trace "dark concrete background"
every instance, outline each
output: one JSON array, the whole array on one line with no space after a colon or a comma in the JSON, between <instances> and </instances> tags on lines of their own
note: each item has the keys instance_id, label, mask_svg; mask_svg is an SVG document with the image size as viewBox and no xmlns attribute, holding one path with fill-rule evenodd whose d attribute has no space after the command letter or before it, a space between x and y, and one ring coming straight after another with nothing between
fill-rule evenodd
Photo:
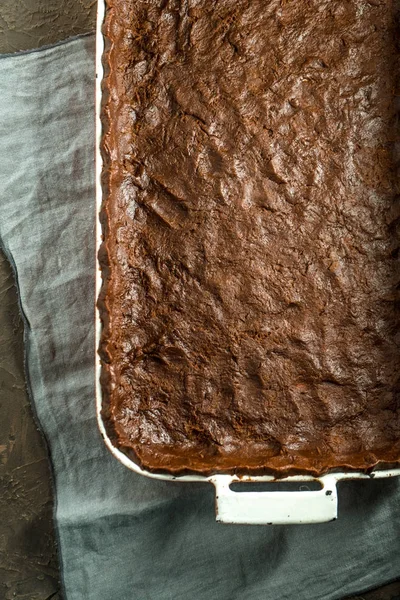
<instances>
[{"instance_id":1,"label":"dark concrete background","mask_svg":"<svg viewBox=\"0 0 400 600\"><path fill-rule=\"evenodd\" d=\"M23 365L23 332L12 271L4 257L0 252L0 600L61 600L57 551L52 518L53 505L51 480L47 452L44 442L36 427L26 392ZM34 48L94 29L96 2L92 0L0 0L0 54ZM351 600L400 600L400 581L363 595Z\"/></svg>"},{"instance_id":2,"label":"dark concrete background","mask_svg":"<svg viewBox=\"0 0 400 600\"><path fill-rule=\"evenodd\" d=\"M0 0L0 52L3 53L34 48L68 38L68 37L93 30L95 25L96 0Z\"/></svg>"}]
</instances>

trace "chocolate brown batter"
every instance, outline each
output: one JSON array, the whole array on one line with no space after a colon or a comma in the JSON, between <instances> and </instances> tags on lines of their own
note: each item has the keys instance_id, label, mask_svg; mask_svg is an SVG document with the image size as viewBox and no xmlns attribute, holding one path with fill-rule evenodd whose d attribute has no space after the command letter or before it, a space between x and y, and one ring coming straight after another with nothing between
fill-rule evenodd
<instances>
[{"instance_id":1,"label":"chocolate brown batter","mask_svg":"<svg viewBox=\"0 0 400 600\"><path fill-rule=\"evenodd\" d=\"M100 304L104 325L102 341L104 416L115 443L148 470L174 472L272 472L279 475L297 472L319 474L336 468L368 470L377 465L400 462L398 231L400 209L397 173L399 51L397 45L399 3L388 0L110 0L105 32L108 39L104 144L106 193L102 215L105 239L101 253L104 281Z\"/></svg>"}]
</instances>

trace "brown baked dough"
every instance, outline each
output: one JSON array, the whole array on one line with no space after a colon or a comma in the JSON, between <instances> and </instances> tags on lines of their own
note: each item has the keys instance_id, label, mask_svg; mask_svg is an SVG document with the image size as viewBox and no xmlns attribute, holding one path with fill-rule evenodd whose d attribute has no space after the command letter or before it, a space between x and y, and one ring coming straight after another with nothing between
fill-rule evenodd
<instances>
[{"instance_id":1,"label":"brown baked dough","mask_svg":"<svg viewBox=\"0 0 400 600\"><path fill-rule=\"evenodd\" d=\"M386 0L109 0L104 32L107 39L103 145L105 197L101 215L105 240L100 253L104 282L99 302L104 326L101 343L104 420L115 444L147 470L175 473L254 472L321 474L334 469L366 469L400 461L398 222L400 213L398 170L399 3Z\"/></svg>"}]
</instances>

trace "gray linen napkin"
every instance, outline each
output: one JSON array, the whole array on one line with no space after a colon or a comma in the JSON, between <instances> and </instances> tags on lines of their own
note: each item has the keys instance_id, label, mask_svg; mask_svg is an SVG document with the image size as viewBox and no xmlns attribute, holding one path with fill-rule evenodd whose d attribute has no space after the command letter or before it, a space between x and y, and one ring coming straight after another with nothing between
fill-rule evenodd
<instances>
[{"instance_id":1,"label":"gray linen napkin","mask_svg":"<svg viewBox=\"0 0 400 600\"><path fill-rule=\"evenodd\" d=\"M32 399L51 452L57 499L55 517L58 531L66 600L313 600L332 599L382 584L400 576L400 479L344 483L340 485L338 521L329 524L306 526L228 526L214 523L214 493L211 485L159 482L132 473L119 464L107 451L96 428L94 402L94 330L93 321L95 256L94 243L94 36L86 36L55 47L0 59L0 131L2 151L0 165L0 236L3 247L14 265L25 322L27 368Z\"/></svg>"}]
</instances>

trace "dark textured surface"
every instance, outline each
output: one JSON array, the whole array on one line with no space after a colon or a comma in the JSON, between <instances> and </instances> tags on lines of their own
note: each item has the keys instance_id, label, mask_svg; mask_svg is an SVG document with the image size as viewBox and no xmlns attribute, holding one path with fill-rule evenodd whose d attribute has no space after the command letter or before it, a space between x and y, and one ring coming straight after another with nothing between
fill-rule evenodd
<instances>
[{"instance_id":1,"label":"dark textured surface","mask_svg":"<svg viewBox=\"0 0 400 600\"><path fill-rule=\"evenodd\" d=\"M5 53L34 48L59 41L75 35L93 30L95 18L96 0L0 0L0 52Z\"/></svg>"},{"instance_id":2,"label":"dark textured surface","mask_svg":"<svg viewBox=\"0 0 400 600\"><path fill-rule=\"evenodd\" d=\"M109 0L108 34L113 44L108 55L110 99L104 111L109 124L104 144L109 161L109 194L105 205L107 278L105 284L104 375L109 421L121 447L135 452L137 460L150 470L213 472L268 470L284 475L298 472L319 475L333 468L367 470L380 464L400 462L399 334L397 236L398 212L395 145L398 140L396 94L399 66L397 47L399 4L337 1L222 0L216 4L203 0L184 4Z\"/></svg>"},{"instance_id":3,"label":"dark textured surface","mask_svg":"<svg viewBox=\"0 0 400 600\"><path fill-rule=\"evenodd\" d=\"M52 520L52 492L47 454L42 438L35 425L25 386L23 367L23 338L22 323L18 313L17 296L12 272L4 257L0 254L0 460L0 598L5 600L34 598L40 600L49 598L59 590L58 564Z\"/></svg>"},{"instance_id":4,"label":"dark textured surface","mask_svg":"<svg viewBox=\"0 0 400 600\"><path fill-rule=\"evenodd\" d=\"M365 593L361 595L353 596L345 600L400 600L400 582L393 582L393 583L378 589Z\"/></svg>"},{"instance_id":5,"label":"dark textured surface","mask_svg":"<svg viewBox=\"0 0 400 600\"><path fill-rule=\"evenodd\" d=\"M59 567L52 516L53 506L51 482L47 451L43 440L36 427L26 390L23 366L23 331L12 272L4 256L0 253L0 521L0 600L57 600L61 598L59 576ZM91 0L2 0L0 4L0 52L5 53L34 48L92 30L94 26L96 3Z\"/></svg>"},{"instance_id":6,"label":"dark textured surface","mask_svg":"<svg viewBox=\"0 0 400 600\"><path fill-rule=\"evenodd\" d=\"M42 440L36 429L25 390L22 363L22 326L18 314L17 297L10 268L1 255L0 262L0 472L0 599L39 600L59 600L58 571L51 520L51 490L47 457ZM79 23L82 31L92 29L94 21L94 5L91 9L89 21L80 1L46 0L3 0L0 4L0 47L2 52L11 52L15 50L36 47L41 43L46 43L68 37L69 31L64 27L58 28L58 22L66 23L64 13L78 15L73 23ZM356 600L395 600L400 598L400 584L392 584L378 591L360 595ZM43 19L47 24L42 28L31 27L41 13L39 22ZM36 17L25 26L26 17L30 10ZM14 499L12 508L7 506L2 498ZM5 22L13 15L13 19L8 27ZM47 7L53 7L53 14Z\"/></svg>"}]
</instances>

